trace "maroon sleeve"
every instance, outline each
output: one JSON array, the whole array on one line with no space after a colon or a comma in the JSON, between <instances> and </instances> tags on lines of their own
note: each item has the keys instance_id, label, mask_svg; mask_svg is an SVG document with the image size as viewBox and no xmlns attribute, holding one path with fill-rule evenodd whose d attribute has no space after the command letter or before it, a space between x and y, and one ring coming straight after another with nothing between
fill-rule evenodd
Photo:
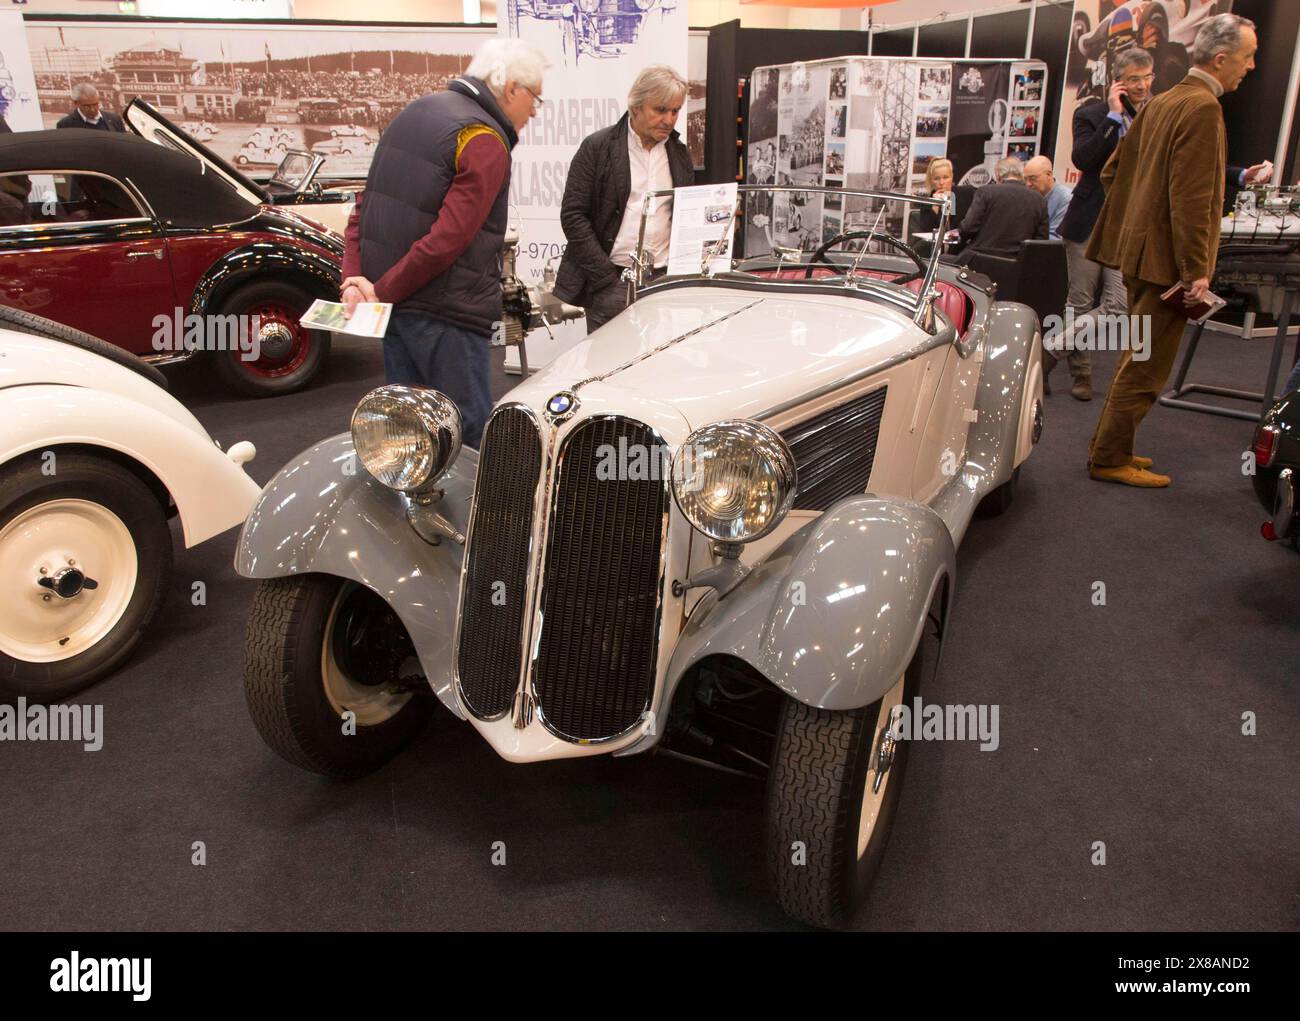
<instances>
[{"instance_id":1,"label":"maroon sleeve","mask_svg":"<svg viewBox=\"0 0 1300 1021\"><path fill-rule=\"evenodd\" d=\"M498 195L509 168L509 154L498 136L483 134L470 140L461 151L458 170L445 196L436 221L428 233L413 245L404 257L374 283L377 297L381 302L398 303L443 272L464 252L483 225Z\"/></svg>"},{"instance_id":2,"label":"maroon sleeve","mask_svg":"<svg viewBox=\"0 0 1300 1021\"><path fill-rule=\"evenodd\" d=\"M354 208L349 217L345 230L345 248L341 268L341 280L361 275L360 262L360 249L359 222L362 198L365 192L358 192L355 197Z\"/></svg>"}]
</instances>

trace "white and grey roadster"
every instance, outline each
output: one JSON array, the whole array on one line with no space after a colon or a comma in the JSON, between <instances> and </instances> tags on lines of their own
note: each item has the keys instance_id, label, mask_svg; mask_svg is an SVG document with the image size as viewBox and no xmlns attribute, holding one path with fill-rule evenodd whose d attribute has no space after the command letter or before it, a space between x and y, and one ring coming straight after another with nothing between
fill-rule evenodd
<instances>
[{"instance_id":1,"label":"white and grey roadster","mask_svg":"<svg viewBox=\"0 0 1300 1021\"><path fill-rule=\"evenodd\" d=\"M776 896L789 914L821 927L847 924L879 865L900 791L906 752L893 712L935 667L954 595L955 550L978 507L1005 509L1042 426L1042 389L1037 317L1025 306L997 301L986 279L920 256L892 235L864 231L832 238L812 255L785 248L738 263L729 271L670 276L638 291L628 310L500 400L477 452L461 449L457 408L438 392L389 386L368 393L355 409L350 430L309 448L270 482L244 527L235 559L239 573L260 580L247 633L245 680L250 713L267 744L290 762L323 774L352 777L378 767L413 736L437 703L475 728L499 755L515 763L591 755L672 754L765 780L764 851ZM846 191L842 194L894 209L905 197Z\"/></svg>"}]
</instances>

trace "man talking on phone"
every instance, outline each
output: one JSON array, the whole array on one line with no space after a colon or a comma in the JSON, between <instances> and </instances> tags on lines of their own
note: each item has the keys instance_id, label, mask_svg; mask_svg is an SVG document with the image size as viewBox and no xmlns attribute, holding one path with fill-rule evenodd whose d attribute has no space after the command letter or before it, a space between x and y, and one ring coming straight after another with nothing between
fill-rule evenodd
<instances>
[{"instance_id":1,"label":"man talking on phone","mask_svg":"<svg viewBox=\"0 0 1300 1021\"><path fill-rule=\"evenodd\" d=\"M1217 251L1226 180L1226 132L1219 97L1237 88L1253 65L1258 44L1253 22L1227 13L1207 20L1198 33L1191 53L1193 66L1184 80L1147 103L1100 175L1107 193L1085 255L1090 259L1123 272L1130 315L1149 317L1149 358L1137 361L1133 344L1121 358L1094 434L1089 455L1089 474L1094 479L1145 488L1168 487L1171 477L1150 471L1152 459L1134 454L1135 431L1168 379L1189 314L1209 293ZM1177 283L1185 289L1181 302L1167 303L1160 297Z\"/></svg>"}]
</instances>

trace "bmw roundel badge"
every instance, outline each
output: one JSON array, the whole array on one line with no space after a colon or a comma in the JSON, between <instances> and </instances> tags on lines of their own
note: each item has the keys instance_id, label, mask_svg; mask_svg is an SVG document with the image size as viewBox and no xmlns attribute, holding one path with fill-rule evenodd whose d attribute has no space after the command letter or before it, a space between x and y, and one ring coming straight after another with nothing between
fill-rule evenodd
<instances>
[{"instance_id":1,"label":"bmw roundel badge","mask_svg":"<svg viewBox=\"0 0 1300 1021\"><path fill-rule=\"evenodd\" d=\"M575 395L567 391L563 391L554 395L547 401L546 408L547 415L554 421L558 421L568 417L577 409L579 401Z\"/></svg>"}]
</instances>

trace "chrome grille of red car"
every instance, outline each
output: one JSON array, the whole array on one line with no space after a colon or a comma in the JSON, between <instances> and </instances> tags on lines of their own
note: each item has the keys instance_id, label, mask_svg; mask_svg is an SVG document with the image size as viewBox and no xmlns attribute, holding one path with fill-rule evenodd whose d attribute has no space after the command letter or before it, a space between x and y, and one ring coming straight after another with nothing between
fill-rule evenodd
<instances>
[{"instance_id":1,"label":"chrome grille of red car","mask_svg":"<svg viewBox=\"0 0 1300 1021\"><path fill-rule=\"evenodd\" d=\"M475 507L468 540L457 661L462 700L477 718L497 718L508 710L518 684L523 652L525 613L528 600L527 576L535 493L540 474L542 451L537 427L530 414L516 407L505 406L493 415L483 437L475 495Z\"/></svg>"},{"instance_id":2,"label":"chrome grille of red car","mask_svg":"<svg viewBox=\"0 0 1300 1021\"><path fill-rule=\"evenodd\" d=\"M538 642L534 687L540 712L549 729L571 740L598 740L617 736L635 725L649 705L654 689L664 534L668 500L667 478L643 478L630 457L615 478L598 477L598 466L614 451L649 451L650 457L639 462L642 467L653 463L655 476L662 476L661 440L648 426L619 416L584 421L567 437L560 452L542 580L542 631Z\"/></svg>"},{"instance_id":3,"label":"chrome grille of red car","mask_svg":"<svg viewBox=\"0 0 1300 1021\"><path fill-rule=\"evenodd\" d=\"M785 430L782 435L795 458L797 469L797 488L793 508L825 511L842 497L865 492L873 466L888 387L882 387Z\"/></svg>"}]
</instances>

